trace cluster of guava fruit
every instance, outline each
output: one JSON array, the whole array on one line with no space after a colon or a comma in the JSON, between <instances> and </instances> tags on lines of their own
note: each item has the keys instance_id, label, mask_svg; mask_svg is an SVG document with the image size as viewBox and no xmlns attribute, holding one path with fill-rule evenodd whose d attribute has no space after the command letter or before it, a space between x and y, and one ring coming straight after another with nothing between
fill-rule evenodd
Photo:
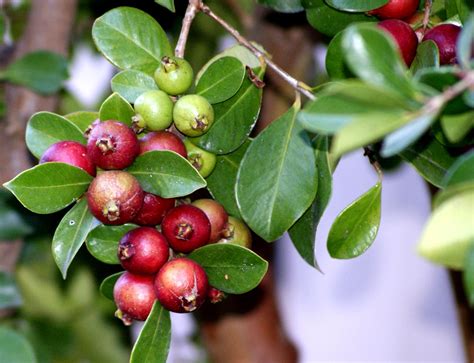
<instances>
[{"instance_id":1,"label":"cluster of guava fruit","mask_svg":"<svg viewBox=\"0 0 474 363\"><path fill-rule=\"evenodd\" d=\"M419 0L390 0L387 4L377 9L371 11L368 13L382 19L377 25L392 36L398 47L400 53L407 66L410 66L415 57L419 42L430 40L435 42L440 54L440 64L443 65L456 63L456 44L461 28L457 25L445 23L431 26L441 20L435 18L427 24L427 29L423 29L423 24L424 12L417 12L419 4Z\"/></svg>"},{"instance_id":2,"label":"cluster of guava fruit","mask_svg":"<svg viewBox=\"0 0 474 363\"><path fill-rule=\"evenodd\" d=\"M216 156L195 146L188 140L181 141L181 135L165 130L173 124L184 135L197 136L206 132L213 122L214 115L212 107L206 99L197 95L186 95L176 98L189 88L193 80L192 68L184 59L164 57L154 75L160 90L148 91L139 96L134 104L135 114L131 127L117 120L94 121L86 131L87 145L72 141L61 141L50 146L41 157L40 162L62 162L82 169L94 177L86 193L88 207L92 215L105 225L135 224L139 226L127 232L119 241L117 255L122 267L126 270L119 278L114 287L114 299L118 308L117 315L128 325L134 320L146 320L156 299L167 310L180 313L192 312L203 304L207 298L214 303L223 299L224 293L210 286L204 269L196 262L185 256L196 249L210 243L233 243L249 248L252 238L248 227L237 218L229 217L223 206L212 199L198 199L191 203L186 199L165 198L144 191L136 178L124 169L132 165L138 156L150 151L165 150L174 152L185 158L205 177L211 173L216 163Z\"/></svg>"}]
</instances>

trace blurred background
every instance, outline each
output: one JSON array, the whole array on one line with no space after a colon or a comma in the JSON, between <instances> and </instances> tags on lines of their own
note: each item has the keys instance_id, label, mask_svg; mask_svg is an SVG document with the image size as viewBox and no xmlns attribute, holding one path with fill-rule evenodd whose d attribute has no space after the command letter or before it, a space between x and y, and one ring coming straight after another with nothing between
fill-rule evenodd
<instances>
[{"instance_id":1,"label":"blurred background","mask_svg":"<svg viewBox=\"0 0 474 363\"><path fill-rule=\"evenodd\" d=\"M325 242L332 221L343 208L373 185L377 177L360 151L342 159L335 173L332 199L318 229L316 255L322 273L310 267L302 260L286 236L272 245L256 242L256 250L272 261L272 268L259 289L243 296L231 298L219 306L204 309L197 317L173 314L173 337L169 362L214 362L422 361L462 362L467 360L470 317L462 301L454 294L460 283L456 275L429 263L416 255L415 245L430 212L430 190L415 171L393 159L383 161L386 169L383 191L381 228L374 244L361 258L348 261L332 260L326 251ZM72 265L67 281L62 280L50 252L52 234L63 213L40 217L26 212L4 190L0 190L0 346L14 337L19 349L31 351L38 362L126 362L140 323L129 329L113 316L115 305L99 293L98 286L105 277L120 270L117 266L105 265L93 259L83 247ZM0 83L0 183L4 182L34 163L24 145L24 125L33 112L49 110L62 114L83 110L95 111L111 92L109 81L116 71L96 50L90 35L93 21L109 9L124 5L137 7L153 15L167 32L173 44L177 38L187 1L176 0L176 17L150 0L135 1L75 0L0 0L0 79L5 79L4 70L18 58L37 49L46 49L62 54L68 74L58 62L58 87L41 96L30 89L45 93L40 84L22 87L23 77ZM280 14L255 4L253 0L207 0L210 7L249 38L261 43L279 65L297 78L315 85L327 79L324 62L327 39L308 26L303 13ZM203 16L196 16L186 50L186 56L196 72L216 52L234 43L216 24ZM284 112L293 101L295 93L269 71L258 131Z\"/></svg>"}]
</instances>

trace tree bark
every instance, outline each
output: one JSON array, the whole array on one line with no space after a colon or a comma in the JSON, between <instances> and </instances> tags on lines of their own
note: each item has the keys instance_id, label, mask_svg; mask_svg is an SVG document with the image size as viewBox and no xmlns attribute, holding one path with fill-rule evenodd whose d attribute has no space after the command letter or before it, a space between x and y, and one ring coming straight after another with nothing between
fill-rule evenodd
<instances>
[{"instance_id":1,"label":"tree bark","mask_svg":"<svg viewBox=\"0 0 474 363\"><path fill-rule=\"evenodd\" d=\"M24 139L26 124L32 114L41 110L52 111L56 108L58 101L58 96L41 96L23 87L5 84L5 95L7 110L5 118L0 123L0 185L9 180L22 171L30 167L32 163L30 156L26 148ZM77 5L77 0L32 0L28 21L24 34L15 47L11 60L17 59L29 52L41 49L53 51L64 55L68 54L70 35L74 22ZM0 241L0 270L12 272L22 246L22 241Z\"/></svg>"}]
</instances>

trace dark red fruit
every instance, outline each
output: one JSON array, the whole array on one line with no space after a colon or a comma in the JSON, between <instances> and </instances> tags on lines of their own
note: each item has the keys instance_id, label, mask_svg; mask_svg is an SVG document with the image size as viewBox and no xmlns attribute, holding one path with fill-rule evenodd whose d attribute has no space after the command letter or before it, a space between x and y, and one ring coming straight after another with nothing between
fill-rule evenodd
<instances>
[{"instance_id":1,"label":"dark red fruit","mask_svg":"<svg viewBox=\"0 0 474 363\"><path fill-rule=\"evenodd\" d=\"M150 193L145 192L142 206L138 213L133 220L133 223L143 226L155 226L161 223L164 216L169 210L175 206L175 199L171 198L167 199L161 197Z\"/></svg>"},{"instance_id":2,"label":"dark red fruit","mask_svg":"<svg viewBox=\"0 0 474 363\"><path fill-rule=\"evenodd\" d=\"M419 0L390 0L387 4L377 9L375 9L369 12L370 15L374 15L381 19L402 19L410 16L415 13L417 9L419 4Z\"/></svg>"},{"instance_id":3,"label":"dark red fruit","mask_svg":"<svg viewBox=\"0 0 474 363\"><path fill-rule=\"evenodd\" d=\"M136 178L124 171L106 171L101 173L94 179L90 185L87 193L87 197L89 209L94 216L104 224L113 225L120 225L131 221L141 208L143 200L143 192Z\"/></svg>"},{"instance_id":4,"label":"dark red fruit","mask_svg":"<svg viewBox=\"0 0 474 363\"><path fill-rule=\"evenodd\" d=\"M115 283L113 292L114 300L118 308L116 315L118 317L123 321L125 325L130 325L133 320L145 321L148 316L156 299L156 295L154 287L154 276L147 276L135 275L126 271Z\"/></svg>"},{"instance_id":5,"label":"dark red fruit","mask_svg":"<svg viewBox=\"0 0 474 363\"><path fill-rule=\"evenodd\" d=\"M418 43L418 39L416 34L412 28L408 24L403 21L395 19L388 19L390 20L385 20L378 23L378 26L384 30L391 35L397 45L401 55L405 62L407 66L410 66L416 54Z\"/></svg>"},{"instance_id":6,"label":"dark red fruit","mask_svg":"<svg viewBox=\"0 0 474 363\"><path fill-rule=\"evenodd\" d=\"M211 303L214 304L221 302L227 297L225 293L222 291L213 287L210 287L208 291L208 298Z\"/></svg>"},{"instance_id":7,"label":"dark red fruit","mask_svg":"<svg viewBox=\"0 0 474 363\"><path fill-rule=\"evenodd\" d=\"M185 158L187 158L187 152L184 144L182 140L177 136L170 132L166 131L158 131L156 132L151 132L149 133L139 140L140 148L140 155L148 151L159 150L166 150L173 151L179 154Z\"/></svg>"},{"instance_id":8,"label":"dark red fruit","mask_svg":"<svg viewBox=\"0 0 474 363\"><path fill-rule=\"evenodd\" d=\"M145 275L153 275L169 260L169 247L167 242L163 235L155 229L150 227L139 227L128 232L120 239L118 250L118 257L123 268L128 271L134 274Z\"/></svg>"},{"instance_id":9,"label":"dark red fruit","mask_svg":"<svg viewBox=\"0 0 474 363\"><path fill-rule=\"evenodd\" d=\"M208 289L208 280L204 269L196 262L187 258L177 258L166 263L160 270L156 276L155 281L155 285L156 295L161 305L170 311L180 313L192 312L201 306L204 302L206 298Z\"/></svg>"},{"instance_id":10,"label":"dark red fruit","mask_svg":"<svg viewBox=\"0 0 474 363\"><path fill-rule=\"evenodd\" d=\"M223 206L214 200L212 199L200 199L193 202L192 204L200 209L205 213L209 220L211 225L211 232L209 240L209 243L213 243L218 241L221 237L222 232L225 228L228 221L228 215Z\"/></svg>"},{"instance_id":11,"label":"dark red fruit","mask_svg":"<svg viewBox=\"0 0 474 363\"><path fill-rule=\"evenodd\" d=\"M210 222L205 213L197 207L190 205L179 205L168 212L163 219L161 227L162 231L172 248L177 252L188 253L208 243L211 231L211 227Z\"/></svg>"},{"instance_id":12,"label":"dark red fruit","mask_svg":"<svg viewBox=\"0 0 474 363\"><path fill-rule=\"evenodd\" d=\"M132 164L139 152L139 144L135 133L126 125L117 121L109 120L98 124L93 127L88 137L87 150L88 154L94 163L101 168L106 170L117 169L122 169Z\"/></svg>"},{"instance_id":13,"label":"dark red fruit","mask_svg":"<svg viewBox=\"0 0 474 363\"><path fill-rule=\"evenodd\" d=\"M438 47L440 55L440 64L443 65L448 64L452 64L456 63L456 45L458 37L461 31L461 27L451 24L441 24L434 27L425 34L423 41L430 40L434 41Z\"/></svg>"},{"instance_id":14,"label":"dark red fruit","mask_svg":"<svg viewBox=\"0 0 474 363\"><path fill-rule=\"evenodd\" d=\"M92 176L96 176L96 167L90 158L87 154L87 148L83 145L77 142L71 141L61 141L52 145L45 151L40 160L39 163L52 162L62 162L82 169Z\"/></svg>"}]
</instances>

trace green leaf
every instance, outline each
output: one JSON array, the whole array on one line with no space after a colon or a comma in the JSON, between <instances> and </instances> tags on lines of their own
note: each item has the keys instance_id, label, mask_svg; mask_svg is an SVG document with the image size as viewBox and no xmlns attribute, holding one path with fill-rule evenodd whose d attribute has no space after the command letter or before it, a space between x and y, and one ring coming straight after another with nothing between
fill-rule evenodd
<instances>
[{"instance_id":1,"label":"green leaf","mask_svg":"<svg viewBox=\"0 0 474 363\"><path fill-rule=\"evenodd\" d=\"M78 111L66 115L63 117L70 121L75 125L83 132L85 132L88 128L95 120L99 119L99 113L97 112L83 111Z\"/></svg>"},{"instance_id":2,"label":"green leaf","mask_svg":"<svg viewBox=\"0 0 474 363\"><path fill-rule=\"evenodd\" d=\"M320 220L329 202L332 190L332 174L330 166L328 153L329 141L327 136L318 135L313 142L315 146L315 159L318 172L318 187L315 199L312 204L299 220L289 229L289 235L295 247L303 259L312 266L321 271L315 258L315 247L316 231Z\"/></svg>"},{"instance_id":3,"label":"green leaf","mask_svg":"<svg viewBox=\"0 0 474 363\"><path fill-rule=\"evenodd\" d=\"M11 191L24 207L35 213L42 214L49 214L60 210L72 203L82 195L87 189L92 179L88 173L79 168L64 163L56 162L48 162L24 171L8 182L3 185Z\"/></svg>"},{"instance_id":4,"label":"green leaf","mask_svg":"<svg viewBox=\"0 0 474 363\"><path fill-rule=\"evenodd\" d=\"M14 331L4 326L0 328L0 355L2 362L15 363L36 363L37 361L34 351L31 345L25 337Z\"/></svg>"},{"instance_id":5,"label":"green leaf","mask_svg":"<svg viewBox=\"0 0 474 363\"><path fill-rule=\"evenodd\" d=\"M336 156L340 156L348 152L363 146L370 144L379 140L386 135L402 126L407 122L406 117L402 114L392 113L388 113L372 114L368 114L364 117L359 117L349 124L343 127L334 137L331 150Z\"/></svg>"},{"instance_id":6,"label":"green leaf","mask_svg":"<svg viewBox=\"0 0 474 363\"><path fill-rule=\"evenodd\" d=\"M19 307L22 303L22 299L20 293L14 280L12 276L6 272L0 270L0 309L6 309Z\"/></svg>"},{"instance_id":7,"label":"green leaf","mask_svg":"<svg viewBox=\"0 0 474 363\"><path fill-rule=\"evenodd\" d=\"M349 25L353 23L364 22L369 22L376 21L376 19L363 14L345 12L337 10L329 6L322 0L315 0L310 8L306 9L306 16L309 23L313 28L326 35L333 36L344 29Z\"/></svg>"},{"instance_id":8,"label":"green leaf","mask_svg":"<svg viewBox=\"0 0 474 363\"><path fill-rule=\"evenodd\" d=\"M113 292L114 287L116 282L118 279L124 272L122 271L109 276L103 280L100 286L100 290L103 296L109 299L110 300L114 301Z\"/></svg>"},{"instance_id":9,"label":"green leaf","mask_svg":"<svg viewBox=\"0 0 474 363\"><path fill-rule=\"evenodd\" d=\"M0 201L0 240L7 241L12 240L23 237L33 232L33 229L31 225L27 223L21 214L7 204Z\"/></svg>"},{"instance_id":10,"label":"green leaf","mask_svg":"<svg viewBox=\"0 0 474 363\"><path fill-rule=\"evenodd\" d=\"M137 225L131 224L124 224L126 225L114 226L100 225L95 228L87 235L86 242L87 248L92 255L98 260L107 264L119 264L120 262L117 256L119 240L129 231L138 227Z\"/></svg>"},{"instance_id":11,"label":"green leaf","mask_svg":"<svg viewBox=\"0 0 474 363\"><path fill-rule=\"evenodd\" d=\"M378 120L381 115L393 114L398 115L407 110L411 110L411 105L389 90L379 87L353 80L349 80L336 83L329 87L315 100L307 103L304 108L297 116L303 127L309 131L324 134L332 134L342 129L344 126L357 120L373 119Z\"/></svg>"},{"instance_id":12,"label":"green leaf","mask_svg":"<svg viewBox=\"0 0 474 363\"><path fill-rule=\"evenodd\" d=\"M262 132L256 138L249 147L242 161L237 175L236 192L236 199L243 218L252 230L267 241L273 241L279 237L295 223L310 206L316 195L317 185L315 157L309 137L296 120L298 106L294 106L283 115L273 122Z\"/></svg>"},{"instance_id":13,"label":"green leaf","mask_svg":"<svg viewBox=\"0 0 474 363\"><path fill-rule=\"evenodd\" d=\"M266 273L268 268L268 262L263 259L252 251L244 247L236 245L219 243L205 246L194 250L188 257L199 263L204 269L208 277L209 283L212 286L227 293L234 294L243 294L257 287Z\"/></svg>"},{"instance_id":14,"label":"green leaf","mask_svg":"<svg viewBox=\"0 0 474 363\"><path fill-rule=\"evenodd\" d=\"M231 57L223 57L218 59L213 63L208 66L197 83L195 93L204 97L212 104L222 102L227 100L236 94L240 88L244 79L245 73L245 67L237 58Z\"/></svg>"},{"instance_id":15,"label":"green leaf","mask_svg":"<svg viewBox=\"0 0 474 363\"><path fill-rule=\"evenodd\" d=\"M173 12L174 14L175 10L174 0L155 0L156 3L166 8L172 12Z\"/></svg>"},{"instance_id":16,"label":"green leaf","mask_svg":"<svg viewBox=\"0 0 474 363\"><path fill-rule=\"evenodd\" d=\"M63 81L68 78L68 63L66 58L59 54L48 51L37 51L26 54L21 58L10 64L3 74L5 79L9 81L29 88L36 92L43 94L51 94L56 92L62 87Z\"/></svg>"},{"instance_id":17,"label":"green leaf","mask_svg":"<svg viewBox=\"0 0 474 363\"><path fill-rule=\"evenodd\" d=\"M449 199L460 194L471 191L474 191L474 180L469 180L449 186L437 192L434 196L432 200L432 208L434 209L438 208L441 204L445 202Z\"/></svg>"},{"instance_id":18,"label":"green leaf","mask_svg":"<svg viewBox=\"0 0 474 363\"><path fill-rule=\"evenodd\" d=\"M427 131L437 117L437 112L429 112L431 113L422 114L414 117L409 123L390 134L385 139L380 154L384 157L390 157L397 154L413 143Z\"/></svg>"},{"instance_id":19,"label":"green leaf","mask_svg":"<svg viewBox=\"0 0 474 363\"><path fill-rule=\"evenodd\" d=\"M470 306L473 307L474 305L474 249L472 246L468 251L464 269L463 276L463 283L465 294ZM470 244L474 245L474 241Z\"/></svg>"},{"instance_id":20,"label":"green leaf","mask_svg":"<svg viewBox=\"0 0 474 363\"><path fill-rule=\"evenodd\" d=\"M327 246L331 257L341 259L347 259L357 257L366 251L371 245L375 239L379 228L381 213L381 184L379 181L376 185L348 206L338 215L331 228L328 237Z\"/></svg>"},{"instance_id":21,"label":"green leaf","mask_svg":"<svg viewBox=\"0 0 474 363\"><path fill-rule=\"evenodd\" d=\"M99 116L101 121L114 120L119 121L127 125L131 125L132 121L132 117L135 116L135 112L132 106L118 93L115 92L105 100L102 104L99 111Z\"/></svg>"},{"instance_id":22,"label":"green leaf","mask_svg":"<svg viewBox=\"0 0 474 363\"><path fill-rule=\"evenodd\" d=\"M453 143L456 143L462 140L474 126L474 111L470 111L462 114L448 115L443 115L440 122L443 131L448 140Z\"/></svg>"},{"instance_id":23,"label":"green leaf","mask_svg":"<svg viewBox=\"0 0 474 363\"><path fill-rule=\"evenodd\" d=\"M113 91L121 95L125 99L129 102L134 103L137 98L143 93L150 90L158 90L158 87L153 77L145 73L139 71L133 70L126 70L117 74L112 78L111 83L111 87Z\"/></svg>"},{"instance_id":24,"label":"green leaf","mask_svg":"<svg viewBox=\"0 0 474 363\"><path fill-rule=\"evenodd\" d=\"M346 57L346 63L352 72L366 82L385 88L389 88L393 91L397 92L409 99L413 98L415 94L414 86L406 74L406 67L394 42L390 37L381 30L371 26L363 25L355 25L348 28L343 35L343 46Z\"/></svg>"},{"instance_id":25,"label":"green leaf","mask_svg":"<svg viewBox=\"0 0 474 363\"><path fill-rule=\"evenodd\" d=\"M443 187L451 186L468 182L474 181L474 150L457 158L453 165L450 167L445 176L442 183Z\"/></svg>"},{"instance_id":26,"label":"green leaf","mask_svg":"<svg viewBox=\"0 0 474 363\"><path fill-rule=\"evenodd\" d=\"M67 212L60 222L54 234L52 242L52 251L54 259L65 280L66 278L68 269L78 251L84 242L89 232L97 222L89 211L88 206L87 199L83 198Z\"/></svg>"},{"instance_id":27,"label":"green leaf","mask_svg":"<svg viewBox=\"0 0 474 363\"><path fill-rule=\"evenodd\" d=\"M223 102L213 105L215 115L215 119L211 128L203 135L199 137L190 139L193 143L206 150L216 154L224 154L229 153L237 149L246 140L253 128L258 118L261 105L262 89L257 88L248 78L245 78L239 91L231 98ZM260 76L264 73L261 71L256 73Z\"/></svg>"},{"instance_id":28,"label":"green leaf","mask_svg":"<svg viewBox=\"0 0 474 363\"><path fill-rule=\"evenodd\" d=\"M440 205L431 215L422 235L421 240L418 246L418 252L424 257L436 263L441 264L454 269L463 269L467 255L474 242L474 228L472 228L472 207L474 204L474 190L470 190L464 193L459 194L449 199Z\"/></svg>"},{"instance_id":29,"label":"green leaf","mask_svg":"<svg viewBox=\"0 0 474 363\"><path fill-rule=\"evenodd\" d=\"M326 0L327 4L332 7L339 10L349 12L365 12L371 10L376 9L386 4L387 4L388 0Z\"/></svg>"},{"instance_id":30,"label":"green leaf","mask_svg":"<svg viewBox=\"0 0 474 363\"><path fill-rule=\"evenodd\" d=\"M344 52L342 47L343 31L337 33L330 42L327 49L325 64L327 72L331 80L337 80L344 79L353 77L351 73L347 67L344 60L345 59Z\"/></svg>"},{"instance_id":31,"label":"green leaf","mask_svg":"<svg viewBox=\"0 0 474 363\"><path fill-rule=\"evenodd\" d=\"M206 179L208 189L214 199L224 206L225 210L231 215L236 217L242 219L237 204L234 193L238 170L242 159L251 142L250 139L232 153L217 156L216 166L210 176Z\"/></svg>"},{"instance_id":32,"label":"green leaf","mask_svg":"<svg viewBox=\"0 0 474 363\"><path fill-rule=\"evenodd\" d=\"M474 14L471 15L466 23L463 27L461 33L458 38L456 48L457 60L461 67L468 70L471 69L471 60L473 56L473 52L474 36Z\"/></svg>"},{"instance_id":33,"label":"green leaf","mask_svg":"<svg viewBox=\"0 0 474 363\"><path fill-rule=\"evenodd\" d=\"M403 159L411 164L418 172L424 178L433 185L441 188L443 184L443 179L451 165L456 161L455 157L451 156L446 148L434 138L429 138L431 139L421 141L409 147L400 153L400 155Z\"/></svg>"},{"instance_id":34,"label":"green leaf","mask_svg":"<svg viewBox=\"0 0 474 363\"><path fill-rule=\"evenodd\" d=\"M423 69L428 68L434 68L439 67L440 63L439 58L439 51L437 46L435 42L431 40L427 40L422 42L421 42L417 48L416 55L411 65L410 70L411 74L417 75L416 74Z\"/></svg>"},{"instance_id":35,"label":"green leaf","mask_svg":"<svg viewBox=\"0 0 474 363\"><path fill-rule=\"evenodd\" d=\"M258 0L258 3L262 4L271 8L279 12L290 13L298 12L304 9L301 3L301 0Z\"/></svg>"},{"instance_id":36,"label":"green leaf","mask_svg":"<svg viewBox=\"0 0 474 363\"><path fill-rule=\"evenodd\" d=\"M126 170L137 178L143 189L147 192L159 195L164 198L173 198L185 196L201 188L206 187L206 182L200 175L196 169L185 159L176 153L169 151L151 151L143 154L135 159L134 163Z\"/></svg>"},{"instance_id":37,"label":"green leaf","mask_svg":"<svg viewBox=\"0 0 474 363\"><path fill-rule=\"evenodd\" d=\"M162 57L166 55L172 55L172 50L166 34L159 24L149 15L142 11L131 7L120 7L109 11L95 21L92 30L92 37L99 51L113 64L121 69L133 69L152 75L159 64Z\"/></svg>"},{"instance_id":38,"label":"green leaf","mask_svg":"<svg viewBox=\"0 0 474 363\"><path fill-rule=\"evenodd\" d=\"M25 135L27 147L33 155L39 159L49 146L60 141L70 140L85 144L86 140L83 135L83 133L77 126L67 119L59 115L48 112L38 112L33 115L28 122Z\"/></svg>"},{"instance_id":39,"label":"green leaf","mask_svg":"<svg viewBox=\"0 0 474 363\"><path fill-rule=\"evenodd\" d=\"M170 346L171 336L171 324L170 313L160 305L158 301L155 301L151 312L147 319L133 348L131 354L130 363L166 363Z\"/></svg>"}]
</instances>

